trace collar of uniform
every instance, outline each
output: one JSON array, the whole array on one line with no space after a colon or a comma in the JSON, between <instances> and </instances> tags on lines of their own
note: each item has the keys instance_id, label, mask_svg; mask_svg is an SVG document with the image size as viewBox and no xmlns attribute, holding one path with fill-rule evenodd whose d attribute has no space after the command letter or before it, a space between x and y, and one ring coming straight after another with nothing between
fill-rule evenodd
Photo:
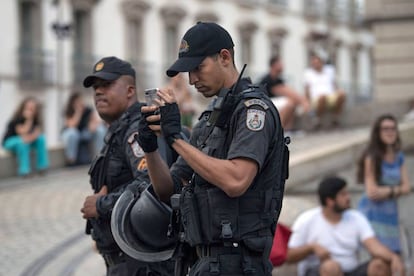
<instances>
[{"instance_id":1,"label":"collar of uniform","mask_svg":"<svg viewBox=\"0 0 414 276\"><path fill-rule=\"evenodd\" d=\"M141 114L141 107L144 105L141 103L137 102L135 103L129 107L128 108L122 115L119 120L120 121L124 121L128 119L128 118L137 114Z\"/></svg>"},{"instance_id":2,"label":"collar of uniform","mask_svg":"<svg viewBox=\"0 0 414 276\"><path fill-rule=\"evenodd\" d=\"M128 108L121 117L121 120L127 118L125 117L129 117L130 114L140 113L141 111L141 106L144 104L137 102L135 103L129 107Z\"/></svg>"},{"instance_id":3,"label":"collar of uniform","mask_svg":"<svg viewBox=\"0 0 414 276\"><path fill-rule=\"evenodd\" d=\"M249 77L244 77L246 78L241 78L238 84L237 89L238 90L234 91L234 94L239 94L239 93L247 88L249 88L247 87L253 83ZM232 91L234 88L234 84L231 89Z\"/></svg>"},{"instance_id":4,"label":"collar of uniform","mask_svg":"<svg viewBox=\"0 0 414 276\"><path fill-rule=\"evenodd\" d=\"M109 128L109 132L115 133L122 129L125 123L126 124L127 124L131 115L134 116L136 115L137 116L141 114L140 112L142 104L138 102L137 102L132 105L122 114L120 118L112 123Z\"/></svg>"}]
</instances>

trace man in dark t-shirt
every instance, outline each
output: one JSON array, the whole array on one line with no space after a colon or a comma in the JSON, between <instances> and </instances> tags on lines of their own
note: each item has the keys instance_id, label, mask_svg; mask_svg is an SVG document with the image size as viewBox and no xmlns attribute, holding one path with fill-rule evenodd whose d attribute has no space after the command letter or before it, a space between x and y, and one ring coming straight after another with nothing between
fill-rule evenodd
<instances>
[{"instance_id":1,"label":"man in dark t-shirt","mask_svg":"<svg viewBox=\"0 0 414 276\"><path fill-rule=\"evenodd\" d=\"M266 91L268 96L272 98L273 97L277 97L280 96L276 93L273 93L272 90L275 87L282 85L284 85L284 80L282 79L278 76L274 78L269 73L259 82L264 85L265 85ZM277 91L277 88L276 89Z\"/></svg>"},{"instance_id":2,"label":"man in dark t-shirt","mask_svg":"<svg viewBox=\"0 0 414 276\"><path fill-rule=\"evenodd\" d=\"M265 85L268 96L272 98L272 100L279 112L284 129L288 131L293 129L295 113L297 107L302 106L302 112L307 112L310 110L310 106L308 100L290 87L286 85L284 81L281 76L283 70L283 66L278 56L273 56L269 62L269 73L263 77L259 84Z\"/></svg>"}]
</instances>

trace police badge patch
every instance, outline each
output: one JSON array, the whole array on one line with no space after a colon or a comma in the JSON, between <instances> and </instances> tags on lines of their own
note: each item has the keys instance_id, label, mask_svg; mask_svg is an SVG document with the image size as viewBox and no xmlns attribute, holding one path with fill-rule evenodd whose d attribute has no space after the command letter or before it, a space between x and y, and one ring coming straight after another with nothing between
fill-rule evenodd
<instances>
[{"instance_id":1,"label":"police badge patch","mask_svg":"<svg viewBox=\"0 0 414 276\"><path fill-rule=\"evenodd\" d=\"M138 143L135 139L134 136L139 134L137 133L139 132L135 132L129 136L128 141L128 142L135 157L139 158L144 156L145 154L141 147L140 147Z\"/></svg>"},{"instance_id":2,"label":"police badge patch","mask_svg":"<svg viewBox=\"0 0 414 276\"><path fill-rule=\"evenodd\" d=\"M248 111L247 109L247 117L246 122L247 128L253 131L259 131L263 129L265 120L265 112L260 110L253 109L249 109Z\"/></svg>"}]
</instances>

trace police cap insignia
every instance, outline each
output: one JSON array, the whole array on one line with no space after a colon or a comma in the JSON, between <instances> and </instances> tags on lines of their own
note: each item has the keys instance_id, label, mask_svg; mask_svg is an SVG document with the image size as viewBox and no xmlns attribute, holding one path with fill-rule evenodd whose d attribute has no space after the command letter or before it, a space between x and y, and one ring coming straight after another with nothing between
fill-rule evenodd
<instances>
[{"instance_id":1,"label":"police cap insignia","mask_svg":"<svg viewBox=\"0 0 414 276\"><path fill-rule=\"evenodd\" d=\"M248 107L255 105L259 105L260 106L265 110L267 110L269 107L265 102L259 99L257 99L253 98L255 99L250 99L244 102L245 106Z\"/></svg>"},{"instance_id":2,"label":"police cap insignia","mask_svg":"<svg viewBox=\"0 0 414 276\"><path fill-rule=\"evenodd\" d=\"M104 65L104 63L103 62L99 62L95 67L95 71L99 71L103 69Z\"/></svg>"},{"instance_id":3,"label":"police cap insignia","mask_svg":"<svg viewBox=\"0 0 414 276\"><path fill-rule=\"evenodd\" d=\"M179 51L179 53L185 53L189 51L189 46L187 41L183 39L180 44Z\"/></svg>"},{"instance_id":4,"label":"police cap insignia","mask_svg":"<svg viewBox=\"0 0 414 276\"><path fill-rule=\"evenodd\" d=\"M247 111L247 115L246 122L247 128L253 131L258 131L262 130L264 126L265 118L266 113L264 111L255 109L248 109Z\"/></svg>"}]
</instances>

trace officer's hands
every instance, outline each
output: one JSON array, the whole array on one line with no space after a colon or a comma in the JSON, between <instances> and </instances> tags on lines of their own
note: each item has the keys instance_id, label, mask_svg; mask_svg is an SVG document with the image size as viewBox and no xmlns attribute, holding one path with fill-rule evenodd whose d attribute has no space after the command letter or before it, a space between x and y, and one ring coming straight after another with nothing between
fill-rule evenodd
<instances>
[{"instance_id":1,"label":"officer's hands","mask_svg":"<svg viewBox=\"0 0 414 276\"><path fill-rule=\"evenodd\" d=\"M149 125L147 119L148 117L153 116L151 111L148 113L142 113L143 116L141 118L139 122L138 129L138 135L134 138L136 139L143 150L143 151L147 153L154 152L158 147L157 141L157 137L153 131L149 128Z\"/></svg>"},{"instance_id":2,"label":"officer's hands","mask_svg":"<svg viewBox=\"0 0 414 276\"><path fill-rule=\"evenodd\" d=\"M166 140L167 144L171 146L174 141L174 138L180 137L181 127L181 121L179 109L177 104L175 103L166 103L165 105L160 107L161 119L161 127L162 133Z\"/></svg>"},{"instance_id":3,"label":"officer's hands","mask_svg":"<svg viewBox=\"0 0 414 276\"><path fill-rule=\"evenodd\" d=\"M96 203L99 197L102 196L109 194L108 193L107 187L108 186L104 185L99 192L93 195L86 197L83 207L81 210L83 214L83 218L87 219L90 218L94 218L98 217L98 211L97 213Z\"/></svg>"},{"instance_id":4,"label":"officer's hands","mask_svg":"<svg viewBox=\"0 0 414 276\"><path fill-rule=\"evenodd\" d=\"M156 100L158 105L161 106L168 104L176 103L177 102L173 91L174 90L166 88L168 89L160 89L157 94L160 98L160 100Z\"/></svg>"},{"instance_id":5,"label":"officer's hands","mask_svg":"<svg viewBox=\"0 0 414 276\"><path fill-rule=\"evenodd\" d=\"M150 129L158 136L162 135L161 134L160 122L159 107L160 106L142 106L141 108L141 112L143 116L146 120Z\"/></svg>"}]
</instances>

